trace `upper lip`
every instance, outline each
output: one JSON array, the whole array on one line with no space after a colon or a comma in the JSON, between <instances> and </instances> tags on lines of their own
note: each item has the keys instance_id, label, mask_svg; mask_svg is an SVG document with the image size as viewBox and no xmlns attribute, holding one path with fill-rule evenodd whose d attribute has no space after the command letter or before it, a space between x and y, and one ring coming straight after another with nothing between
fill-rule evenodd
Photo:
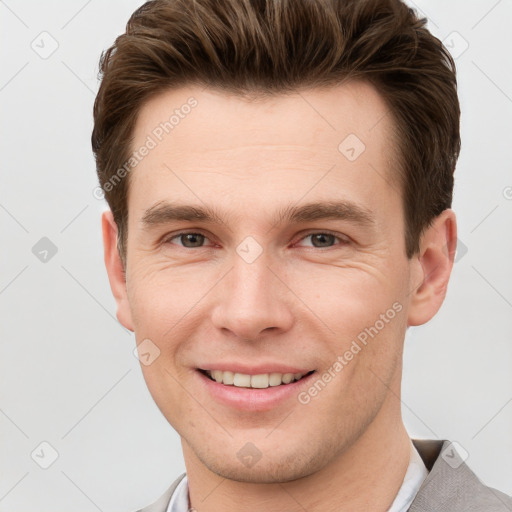
<instances>
[{"instance_id":1,"label":"upper lip","mask_svg":"<svg viewBox=\"0 0 512 512\"><path fill-rule=\"evenodd\" d=\"M312 371L314 369L295 366L284 365L281 363L269 363L254 365L249 365L244 363L230 362L221 362L217 363L207 363L198 367L201 370L213 370L230 371L237 373L252 375L279 373L283 374L290 373L294 374L299 373L305 374Z\"/></svg>"}]
</instances>

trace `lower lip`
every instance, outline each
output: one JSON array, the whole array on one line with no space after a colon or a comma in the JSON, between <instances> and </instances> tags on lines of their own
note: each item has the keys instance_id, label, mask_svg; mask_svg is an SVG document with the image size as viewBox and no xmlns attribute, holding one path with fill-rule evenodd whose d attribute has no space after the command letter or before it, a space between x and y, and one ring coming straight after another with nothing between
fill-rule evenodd
<instances>
[{"instance_id":1,"label":"lower lip","mask_svg":"<svg viewBox=\"0 0 512 512\"><path fill-rule=\"evenodd\" d=\"M237 387L232 385L225 385L212 380L197 369L198 376L210 395L217 401L223 404L236 409L248 411L264 411L273 409L287 400L296 399L301 389L309 384L309 381L316 375L316 371L299 380L288 384L284 384L277 386L271 386L262 389Z\"/></svg>"}]
</instances>

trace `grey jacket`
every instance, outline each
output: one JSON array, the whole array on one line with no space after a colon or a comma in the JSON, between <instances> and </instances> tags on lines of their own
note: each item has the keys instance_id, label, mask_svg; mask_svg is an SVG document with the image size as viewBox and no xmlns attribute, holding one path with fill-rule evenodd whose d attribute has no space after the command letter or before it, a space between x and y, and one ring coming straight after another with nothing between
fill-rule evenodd
<instances>
[{"instance_id":1,"label":"grey jacket","mask_svg":"<svg viewBox=\"0 0 512 512\"><path fill-rule=\"evenodd\" d=\"M412 439L429 472L408 512L512 512L512 498L497 490L484 485L469 468L447 440L420 440ZM137 512L165 512L175 489L185 475L183 473L165 492L156 502Z\"/></svg>"}]
</instances>

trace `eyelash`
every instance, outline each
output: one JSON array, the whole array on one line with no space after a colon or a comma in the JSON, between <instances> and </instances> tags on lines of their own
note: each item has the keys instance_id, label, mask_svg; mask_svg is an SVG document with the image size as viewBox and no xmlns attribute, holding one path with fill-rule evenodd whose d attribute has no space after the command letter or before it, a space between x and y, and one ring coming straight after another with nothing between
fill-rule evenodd
<instances>
[{"instance_id":1,"label":"eyelash","mask_svg":"<svg viewBox=\"0 0 512 512\"><path fill-rule=\"evenodd\" d=\"M348 237L344 236L345 237L340 236L333 232L329 231L313 231L305 234L297 241L300 241L311 236L321 234L328 235L332 236L340 241L342 246L350 244ZM170 244L173 239L189 234L200 235L205 237L205 239L209 239L206 235L200 232L196 231L186 231L184 232L180 232L164 239L162 242L164 244ZM178 246L186 250L201 249L207 248L209 246L203 246L192 248L182 246ZM321 247L308 246L308 248L313 249L331 249L336 247L335 245L323 248Z\"/></svg>"}]
</instances>

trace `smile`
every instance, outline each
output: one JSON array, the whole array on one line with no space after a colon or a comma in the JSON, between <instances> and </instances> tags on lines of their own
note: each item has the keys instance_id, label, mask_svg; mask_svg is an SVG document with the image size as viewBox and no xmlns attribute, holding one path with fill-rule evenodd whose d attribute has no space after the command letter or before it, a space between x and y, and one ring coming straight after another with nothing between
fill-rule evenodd
<instances>
[{"instance_id":1,"label":"smile","mask_svg":"<svg viewBox=\"0 0 512 512\"><path fill-rule=\"evenodd\" d=\"M203 374L207 376L212 380L225 385L237 387L262 389L270 387L285 385L298 381L314 372L314 370L306 373L265 373L254 375L245 374L231 371L215 370L200 370Z\"/></svg>"}]
</instances>

